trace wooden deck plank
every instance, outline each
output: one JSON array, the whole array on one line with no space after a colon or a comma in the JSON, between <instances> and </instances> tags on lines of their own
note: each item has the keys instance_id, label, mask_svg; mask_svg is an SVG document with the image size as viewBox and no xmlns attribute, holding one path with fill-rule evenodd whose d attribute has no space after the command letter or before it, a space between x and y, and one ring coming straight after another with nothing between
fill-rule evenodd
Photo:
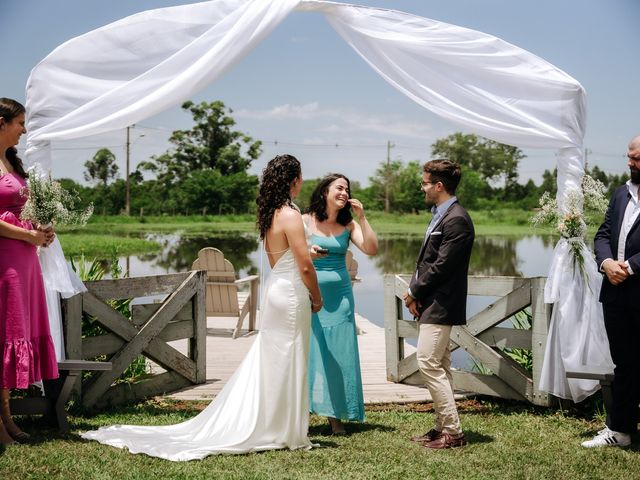
<instances>
[{"instance_id":1,"label":"wooden deck plank","mask_svg":"<svg viewBox=\"0 0 640 480\"><path fill-rule=\"evenodd\" d=\"M245 334L234 340L231 335L237 319L221 317L207 317L207 327L210 332L215 331L217 335L207 335L206 383L189 387L168 395L169 398L180 400L210 400L218 394L242 361L256 337L257 333ZM414 386L393 383L386 380L385 332L383 328L356 314L356 323L360 332L358 338L365 403L403 403L431 401L427 389ZM186 352L186 340L170 342L175 349ZM405 343L405 355L413 352L414 348ZM152 365L153 372L162 371L157 365Z\"/></svg>"}]
</instances>

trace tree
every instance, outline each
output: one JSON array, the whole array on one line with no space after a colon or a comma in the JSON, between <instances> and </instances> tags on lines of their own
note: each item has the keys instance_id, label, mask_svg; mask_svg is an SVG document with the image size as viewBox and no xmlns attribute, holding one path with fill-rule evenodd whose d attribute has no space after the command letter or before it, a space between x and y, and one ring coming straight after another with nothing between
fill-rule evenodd
<instances>
[{"instance_id":1,"label":"tree","mask_svg":"<svg viewBox=\"0 0 640 480\"><path fill-rule=\"evenodd\" d=\"M589 173L588 169L586 173L587 173L593 178L602 182L606 188L609 184L609 176L596 165L595 165Z\"/></svg>"},{"instance_id":2,"label":"tree","mask_svg":"<svg viewBox=\"0 0 640 480\"><path fill-rule=\"evenodd\" d=\"M379 208L384 205L386 188L388 183L389 201L389 210L393 212L414 212L425 208L424 195L420 190L421 167L418 161L411 161L406 166L400 161L395 160L390 162L381 162L373 177L369 177L370 187L364 191L366 196L369 196L366 203Z\"/></svg>"},{"instance_id":3,"label":"tree","mask_svg":"<svg viewBox=\"0 0 640 480\"><path fill-rule=\"evenodd\" d=\"M107 148L103 148L98 150L91 160L87 161L84 165L87 170L84 174L85 180L97 184L102 184L105 188L108 184L110 179L114 179L117 175L118 171L118 167L115 162L116 158L114 154Z\"/></svg>"},{"instance_id":4,"label":"tree","mask_svg":"<svg viewBox=\"0 0 640 480\"><path fill-rule=\"evenodd\" d=\"M441 156L457 162L461 165L479 173L482 179L489 183L496 182L502 180L504 188L504 199L511 198L513 190L517 188L518 170L518 162L526 157L519 148L499 143L485 138L470 134L463 134L459 132L437 141L432 145L432 153L434 157Z\"/></svg>"},{"instance_id":5,"label":"tree","mask_svg":"<svg viewBox=\"0 0 640 480\"><path fill-rule=\"evenodd\" d=\"M304 212L309 205L312 193L321 180L321 178L317 178L313 179L304 179L300 192L294 201L297 206Z\"/></svg>"},{"instance_id":6,"label":"tree","mask_svg":"<svg viewBox=\"0 0 640 480\"><path fill-rule=\"evenodd\" d=\"M256 175L249 175L245 172L239 172L229 175L222 175L219 171L211 169L204 169L192 173L190 176L170 191L170 197L175 199L175 203L181 212L191 212L195 213L206 212L210 214L247 213L255 206L255 200L257 191L258 179Z\"/></svg>"},{"instance_id":7,"label":"tree","mask_svg":"<svg viewBox=\"0 0 640 480\"><path fill-rule=\"evenodd\" d=\"M232 129L236 122L230 115L233 111L226 108L222 101L195 103L188 101L181 105L183 109L190 112L196 125L189 130L178 130L173 132L169 140L173 144L173 148L141 165L141 168L155 173L158 179L166 185L173 184L187 178L191 172L208 169L217 171L222 175L230 175L246 171L254 160L261 154L261 141L255 141L248 135Z\"/></svg>"},{"instance_id":8,"label":"tree","mask_svg":"<svg viewBox=\"0 0 640 480\"><path fill-rule=\"evenodd\" d=\"M486 181L482 179L479 173L466 167L463 167L461 180L456 190L456 195L462 205L469 209L476 209L483 206L483 199L485 204L492 199L492 193L490 185Z\"/></svg>"},{"instance_id":9,"label":"tree","mask_svg":"<svg viewBox=\"0 0 640 480\"><path fill-rule=\"evenodd\" d=\"M553 171L545 170L542 175L543 181L540 187L540 196L545 192L549 192L551 196L555 196L557 192L557 167Z\"/></svg>"}]
</instances>

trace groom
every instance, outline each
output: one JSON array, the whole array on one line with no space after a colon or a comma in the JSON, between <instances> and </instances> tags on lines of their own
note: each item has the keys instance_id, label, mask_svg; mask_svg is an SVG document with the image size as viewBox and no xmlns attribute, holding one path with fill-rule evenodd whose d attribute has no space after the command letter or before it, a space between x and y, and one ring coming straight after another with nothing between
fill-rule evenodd
<instances>
[{"instance_id":1,"label":"groom","mask_svg":"<svg viewBox=\"0 0 640 480\"><path fill-rule=\"evenodd\" d=\"M409 289L404 296L405 305L419 322L419 334L417 348L417 362L433 400L435 415L435 426L428 433L411 439L427 448L441 449L465 446L466 440L462 432L455 402L450 365L449 341L452 325L466 325L467 274L474 237L474 226L465 209L458 203L455 193L461 178L460 165L442 158L424 164L421 186L427 204L432 210L433 216L427 229L417 262L417 268L411 280Z\"/></svg>"}]
</instances>

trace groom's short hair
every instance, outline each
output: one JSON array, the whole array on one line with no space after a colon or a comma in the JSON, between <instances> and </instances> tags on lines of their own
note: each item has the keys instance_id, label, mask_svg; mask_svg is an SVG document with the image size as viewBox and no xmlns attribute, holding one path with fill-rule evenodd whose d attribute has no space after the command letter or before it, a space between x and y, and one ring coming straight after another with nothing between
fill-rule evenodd
<instances>
[{"instance_id":1,"label":"groom's short hair","mask_svg":"<svg viewBox=\"0 0 640 480\"><path fill-rule=\"evenodd\" d=\"M436 159L425 163L423 167L423 172L428 173L434 182L441 182L449 195L454 195L461 179L461 169L459 164L447 159Z\"/></svg>"}]
</instances>

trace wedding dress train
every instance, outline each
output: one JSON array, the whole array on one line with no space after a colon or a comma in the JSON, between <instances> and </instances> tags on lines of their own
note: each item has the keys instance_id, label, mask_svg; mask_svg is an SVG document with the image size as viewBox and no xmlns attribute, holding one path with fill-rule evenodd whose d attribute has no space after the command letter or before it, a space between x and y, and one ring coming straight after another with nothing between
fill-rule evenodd
<instances>
[{"instance_id":1,"label":"wedding dress train","mask_svg":"<svg viewBox=\"0 0 640 480\"><path fill-rule=\"evenodd\" d=\"M131 453L141 453L174 461L201 459L209 455L223 453L235 454L282 448L296 449L313 447L308 437L309 405L307 377L307 361L311 311L308 291L301 279L292 252L288 249L273 267L261 306L261 321L260 330L248 354L224 388L208 407L195 417L183 423L167 426L147 426L117 425L83 433L82 437L120 448L128 448Z\"/></svg>"}]
</instances>

